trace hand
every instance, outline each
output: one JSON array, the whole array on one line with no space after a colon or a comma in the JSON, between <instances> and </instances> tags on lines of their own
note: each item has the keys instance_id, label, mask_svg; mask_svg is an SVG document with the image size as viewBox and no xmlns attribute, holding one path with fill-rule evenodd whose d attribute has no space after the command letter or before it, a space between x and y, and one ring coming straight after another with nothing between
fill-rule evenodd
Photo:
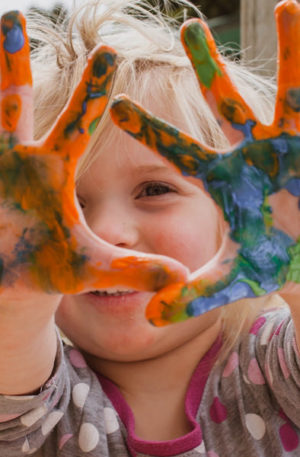
<instances>
[{"instance_id":1,"label":"hand","mask_svg":"<svg viewBox=\"0 0 300 457\"><path fill-rule=\"evenodd\" d=\"M24 19L19 12L11 12L2 17L1 28L0 68L2 77L1 86L0 165L0 272L2 297L21 297L21 292L76 293L98 288L121 285L144 290L156 290L174 281L182 280L186 275L187 269L176 261L158 256L148 257L140 253L113 247L93 234L86 224L75 194L75 173L78 160L86 148L106 106L112 78L116 65L116 53L106 46L99 46L89 58L81 80L66 108L48 135L39 142L32 141L33 122L32 117L32 83L30 67L29 48Z\"/></svg>"},{"instance_id":2,"label":"hand","mask_svg":"<svg viewBox=\"0 0 300 457\"><path fill-rule=\"evenodd\" d=\"M182 29L182 42L195 70L204 96L218 108L223 130L232 138L235 132L242 136L242 140L228 151L219 151L209 148L152 115L122 95L115 100L111 112L114 122L135 138L173 163L183 175L200 179L213 200L221 208L227 228L220 251L208 264L192 274L187 282L171 285L157 293L149 305L147 312L148 319L156 325L161 325L201 314L214 308L242 298L259 296L276 291L293 283L300 283L300 110L300 5L294 0L285 0L276 7L279 38L279 65L278 88L274 120L271 126L262 125L245 102L232 82L207 26L203 21L196 19L187 22Z\"/></svg>"}]
</instances>

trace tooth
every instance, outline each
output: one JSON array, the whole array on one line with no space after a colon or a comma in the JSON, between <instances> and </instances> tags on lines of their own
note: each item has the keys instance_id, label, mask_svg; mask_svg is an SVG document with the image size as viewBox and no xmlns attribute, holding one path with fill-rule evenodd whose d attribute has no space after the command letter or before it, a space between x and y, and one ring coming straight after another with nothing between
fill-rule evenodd
<instances>
[{"instance_id":1,"label":"tooth","mask_svg":"<svg viewBox=\"0 0 300 457\"><path fill-rule=\"evenodd\" d=\"M118 291L120 290L110 292L108 291L98 291L96 290L92 292L94 295L101 296L119 296L129 294L132 292L130 290Z\"/></svg>"}]
</instances>

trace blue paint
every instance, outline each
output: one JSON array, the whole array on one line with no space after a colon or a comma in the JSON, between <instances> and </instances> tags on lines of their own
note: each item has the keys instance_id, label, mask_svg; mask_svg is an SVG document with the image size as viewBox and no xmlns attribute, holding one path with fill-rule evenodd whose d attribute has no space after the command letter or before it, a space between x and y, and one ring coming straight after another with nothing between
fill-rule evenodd
<instances>
[{"instance_id":1,"label":"blue paint","mask_svg":"<svg viewBox=\"0 0 300 457\"><path fill-rule=\"evenodd\" d=\"M99 98L106 95L107 94L103 91L96 91L92 92L93 91L89 92L89 95L90 99L94 99Z\"/></svg>"},{"instance_id":2,"label":"blue paint","mask_svg":"<svg viewBox=\"0 0 300 457\"><path fill-rule=\"evenodd\" d=\"M31 229L24 228L22 234L19 239L15 246L14 251L15 260L12 267L16 267L21 264L27 263L29 256L33 253L36 248L34 241L36 235L35 230Z\"/></svg>"},{"instance_id":3,"label":"blue paint","mask_svg":"<svg viewBox=\"0 0 300 457\"><path fill-rule=\"evenodd\" d=\"M290 193L295 196L300 196L300 178L291 178L287 183L285 186L285 187L288 191Z\"/></svg>"},{"instance_id":4,"label":"blue paint","mask_svg":"<svg viewBox=\"0 0 300 457\"><path fill-rule=\"evenodd\" d=\"M288 153L288 144L287 140L284 136L280 136L276 138L270 140L271 145L273 146L276 151L277 152L281 154L279 155L284 155Z\"/></svg>"},{"instance_id":5,"label":"blue paint","mask_svg":"<svg viewBox=\"0 0 300 457\"><path fill-rule=\"evenodd\" d=\"M226 304L243 298L253 298L257 296L253 291L248 283L243 282L238 278L236 280L222 290L216 293L209 297L199 297L194 300L188 304L186 312L190 316L197 316L213 309L217 307L222 306Z\"/></svg>"},{"instance_id":6,"label":"blue paint","mask_svg":"<svg viewBox=\"0 0 300 457\"><path fill-rule=\"evenodd\" d=\"M253 136L252 131L253 128L256 124L256 122L252 120L247 120L244 124L232 123L232 127L240 131L244 134L246 140L253 140Z\"/></svg>"},{"instance_id":7,"label":"blue paint","mask_svg":"<svg viewBox=\"0 0 300 457\"><path fill-rule=\"evenodd\" d=\"M92 80L86 82L86 94L81 104L81 112L78 112L76 118L65 127L64 133L65 137L70 137L76 129L81 135L86 131L82 128L81 123L82 119L87 112L88 104L91 100L98 99L102 97L107 95L107 87L113 74L109 73L104 80L96 84L92 82ZM103 54L100 54L94 63L93 68L93 73L96 77L103 76L103 71L105 68L105 73L108 69L108 65L103 65ZM114 64L115 56L111 56L111 60L107 57L111 54L106 53L104 60L107 60Z\"/></svg>"},{"instance_id":8,"label":"blue paint","mask_svg":"<svg viewBox=\"0 0 300 457\"><path fill-rule=\"evenodd\" d=\"M222 291L226 297L227 303L230 302L236 301L242 298L243 297L251 298L256 297L256 295L253 291L251 287L248 283L244 282L238 278L237 279L237 280L232 283L226 288Z\"/></svg>"},{"instance_id":9,"label":"blue paint","mask_svg":"<svg viewBox=\"0 0 300 457\"><path fill-rule=\"evenodd\" d=\"M294 240L286 234L278 229L272 228L269 236L262 234L259 236L252 236L252 240L256 242L246 247L244 246L240 251L241 255L246 258L253 268L257 273L257 277L262 284L265 275L267 277L272 276L271 281L273 281L273 277L278 273L277 270L279 263L288 264L290 260L288 253L288 248L294 244ZM262 287L266 289L266 286Z\"/></svg>"},{"instance_id":10,"label":"blue paint","mask_svg":"<svg viewBox=\"0 0 300 457\"><path fill-rule=\"evenodd\" d=\"M2 28L3 33L7 36L6 37L3 44L4 48L8 53L13 54L19 51L23 48L25 42L25 38L22 30L19 25L15 24L12 28L8 30L7 28L3 27Z\"/></svg>"},{"instance_id":11,"label":"blue paint","mask_svg":"<svg viewBox=\"0 0 300 457\"><path fill-rule=\"evenodd\" d=\"M234 204L240 208L248 208L250 211L255 209L259 209L263 203L264 199L264 192L265 188L262 182L263 177L261 172L254 167L247 166L249 167L243 167L239 176L239 181L238 185L234 185L232 191L232 196Z\"/></svg>"},{"instance_id":12,"label":"blue paint","mask_svg":"<svg viewBox=\"0 0 300 457\"><path fill-rule=\"evenodd\" d=\"M85 99L82 104L82 114L85 114L87 110L87 99Z\"/></svg>"}]
</instances>

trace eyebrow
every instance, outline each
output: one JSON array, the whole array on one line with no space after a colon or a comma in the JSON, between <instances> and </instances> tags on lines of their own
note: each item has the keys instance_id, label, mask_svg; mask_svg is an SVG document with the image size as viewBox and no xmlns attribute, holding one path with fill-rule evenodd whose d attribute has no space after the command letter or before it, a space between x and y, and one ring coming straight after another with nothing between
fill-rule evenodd
<instances>
[{"instance_id":1,"label":"eyebrow","mask_svg":"<svg viewBox=\"0 0 300 457\"><path fill-rule=\"evenodd\" d=\"M141 172L150 173L163 171L164 172L166 171L173 172L175 171L174 166L173 167L171 163L170 166L166 165L145 165L137 166L135 170L137 172Z\"/></svg>"}]
</instances>

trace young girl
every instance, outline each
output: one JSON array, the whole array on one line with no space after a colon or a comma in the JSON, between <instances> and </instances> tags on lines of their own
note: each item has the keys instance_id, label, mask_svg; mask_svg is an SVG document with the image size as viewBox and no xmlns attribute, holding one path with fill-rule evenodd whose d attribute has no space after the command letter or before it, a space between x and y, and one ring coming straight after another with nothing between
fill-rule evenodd
<instances>
[{"instance_id":1,"label":"young girl","mask_svg":"<svg viewBox=\"0 0 300 457\"><path fill-rule=\"evenodd\" d=\"M298 455L300 418L297 406L300 396L299 358L290 311L277 296L234 303L180 323L158 328L151 325L145 317L145 308L155 293L128 287L92 288L80 294L63 296L19 289L15 285L8 295L2 295L0 306L1 317L0 384L0 454L7 457L24 455L63 456L193 456L222 457L235 455L256 456ZM178 41L176 31L157 13L147 13L141 2L118 0L88 3L71 19L68 31L45 29L41 23L38 37L42 42L33 61L35 80L35 136L40 139L55 121L79 81L87 56L99 42L113 47L118 53L118 63L109 97L124 92L150 110L208 145L220 148L228 146L228 141L200 92L191 67ZM78 169L77 196L87 223L95 235L118 248L173 257L193 271L206 264L220 249L223 227L219 211L198 183L179 174L162 159L117 128L105 111ZM228 63L232 78L261 121L267 124L272 118L273 86L233 63ZM64 345L55 330L54 317L56 311L56 323L73 345Z\"/></svg>"}]
</instances>

